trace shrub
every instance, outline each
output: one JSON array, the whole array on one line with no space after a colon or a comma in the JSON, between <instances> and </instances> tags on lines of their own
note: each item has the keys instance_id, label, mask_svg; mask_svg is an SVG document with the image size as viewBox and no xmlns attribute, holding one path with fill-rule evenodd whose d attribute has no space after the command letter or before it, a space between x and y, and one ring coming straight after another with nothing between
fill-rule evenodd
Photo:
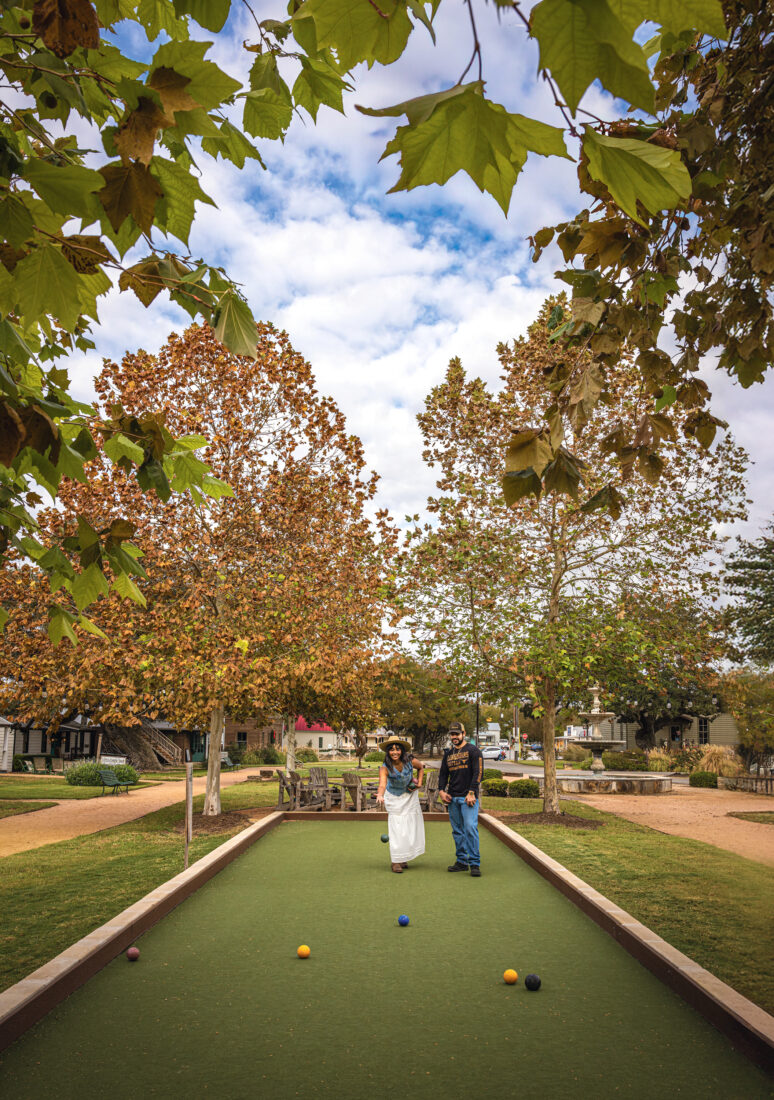
<instances>
[{"instance_id":1,"label":"shrub","mask_svg":"<svg viewBox=\"0 0 774 1100\"><path fill-rule=\"evenodd\" d=\"M367 753L363 758L364 762L374 762L383 763L386 755L381 751L376 750Z\"/></svg>"},{"instance_id":2,"label":"shrub","mask_svg":"<svg viewBox=\"0 0 774 1100\"><path fill-rule=\"evenodd\" d=\"M535 798L539 797L540 790L538 781L530 778L515 780L509 784L507 793L509 797L518 798Z\"/></svg>"},{"instance_id":3,"label":"shrub","mask_svg":"<svg viewBox=\"0 0 774 1100\"><path fill-rule=\"evenodd\" d=\"M602 752L602 761L605 768L620 771L644 771L648 770L647 760L643 752L633 751L615 752Z\"/></svg>"},{"instance_id":4,"label":"shrub","mask_svg":"<svg viewBox=\"0 0 774 1100\"><path fill-rule=\"evenodd\" d=\"M246 765L281 765L285 763L286 759L286 755L271 745L267 745L245 752L241 762Z\"/></svg>"},{"instance_id":5,"label":"shrub","mask_svg":"<svg viewBox=\"0 0 774 1100\"><path fill-rule=\"evenodd\" d=\"M501 778L484 778L481 784L482 789L487 795L495 797L506 797L508 793L508 782Z\"/></svg>"},{"instance_id":6,"label":"shrub","mask_svg":"<svg viewBox=\"0 0 774 1100\"><path fill-rule=\"evenodd\" d=\"M236 764L241 764L247 751L246 746L241 745L238 743L231 743L225 746L225 750L232 762Z\"/></svg>"},{"instance_id":7,"label":"shrub","mask_svg":"<svg viewBox=\"0 0 774 1100\"><path fill-rule=\"evenodd\" d=\"M66 782L70 785L83 786L102 786L102 780L100 774L100 766L94 762L86 762L74 766L68 769L65 773Z\"/></svg>"},{"instance_id":8,"label":"shrub","mask_svg":"<svg viewBox=\"0 0 774 1100\"><path fill-rule=\"evenodd\" d=\"M741 760L730 746L709 745L706 746L698 763L696 770L702 772L707 772L728 777L734 777L745 771Z\"/></svg>"},{"instance_id":9,"label":"shrub","mask_svg":"<svg viewBox=\"0 0 774 1100\"><path fill-rule=\"evenodd\" d=\"M688 784L692 787L717 788L718 784L718 778L716 774L711 772L698 770L691 773Z\"/></svg>"},{"instance_id":10,"label":"shrub","mask_svg":"<svg viewBox=\"0 0 774 1100\"><path fill-rule=\"evenodd\" d=\"M583 761L588 757L589 751L586 746L579 744L569 744L562 752L563 759L573 762L578 762Z\"/></svg>"},{"instance_id":11,"label":"shrub","mask_svg":"<svg viewBox=\"0 0 774 1100\"><path fill-rule=\"evenodd\" d=\"M25 770L24 765L24 757L20 754L14 754L12 762L12 772L21 772Z\"/></svg>"},{"instance_id":12,"label":"shrub","mask_svg":"<svg viewBox=\"0 0 774 1100\"><path fill-rule=\"evenodd\" d=\"M304 747L296 751L296 758L298 762L309 763L315 763L320 760L316 751L310 747Z\"/></svg>"},{"instance_id":13,"label":"shrub","mask_svg":"<svg viewBox=\"0 0 774 1100\"><path fill-rule=\"evenodd\" d=\"M134 784L139 781L139 774L133 766L126 764L113 766L112 770L121 783L127 783Z\"/></svg>"},{"instance_id":14,"label":"shrub","mask_svg":"<svg viewBox=\"0 0 774 1100\"><path fill-rule=\"evenodd\" d=\"M497 780L501 780L503 777L502 773L497 769L490 769L484 769L482 777L483 780L493 779Z\"/></svg>"},{"instance_id":15,"label":"shrub","mask_svg":"<svg viewBox=\"0 0 774 1100\"><path fill-rule=\"evenodd\" d=\"M669 772L674 770L675 765L673 757L668 753L662 750L654 749L647 752L647 760L648 770L656 772Z\"/></svg>"},{"instance_id":16,"label":"shrub","mask_svg":"<svg viewBox=\"0 0 774 1100\"><path fill-rule=\"evenodd\" d=\"M673 754L673 769L680 772L689 773L697 767L702 756L702 749L698 748L690 748L681 750Z\"/></svg>"}]
</instances>

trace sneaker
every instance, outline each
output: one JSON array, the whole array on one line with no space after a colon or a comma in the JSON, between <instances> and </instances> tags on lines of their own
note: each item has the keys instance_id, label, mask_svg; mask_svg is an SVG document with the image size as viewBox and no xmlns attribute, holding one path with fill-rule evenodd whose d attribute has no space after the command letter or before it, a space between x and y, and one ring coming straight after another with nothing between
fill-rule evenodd
<instances>
[{"instance_id":1,"label":"sneaker","mask_svg":"<svg viewBox=\"0 0 774 1100\"><path fill-rule=\"evenodd\" d=\"M469 869L468 865L463 863L457 862L447 868L448 871L451 872L468 871Z\"/></svg>"},{"instance_id":2,"label":"sneaker","mask_svg":"<svg viewBox=\"0 0 774 1100\"><path fill-rule=\"evenodd\" d=\"M470 873L472 877L481 877L481 872L480 867L476 865L472 865L470 868Z\"/></svg>"}]
</instances>

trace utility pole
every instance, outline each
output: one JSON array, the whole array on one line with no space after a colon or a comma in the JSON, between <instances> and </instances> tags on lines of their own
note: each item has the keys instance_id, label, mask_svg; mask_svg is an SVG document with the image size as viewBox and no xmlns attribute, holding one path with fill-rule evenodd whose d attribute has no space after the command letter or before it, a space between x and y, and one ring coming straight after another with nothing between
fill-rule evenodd
<instances>
[{"instance_id":1,"label":"utility pole","mask_svg":"<svg viewBox=\"0 0 774 1100\"><path fill-rule=\"evenodd\" d=\"M477 690L476 697L476 722L475 743L478 748L479 744L479 693Z\"/></svg>"}]
</instances>

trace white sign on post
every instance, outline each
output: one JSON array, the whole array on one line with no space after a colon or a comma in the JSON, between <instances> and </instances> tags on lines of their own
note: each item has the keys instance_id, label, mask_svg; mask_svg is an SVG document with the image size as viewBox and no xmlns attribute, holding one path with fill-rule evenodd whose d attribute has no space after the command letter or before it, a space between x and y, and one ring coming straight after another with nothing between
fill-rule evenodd
<instances>
[{"instance_id":1,"label":"white sign on post","mask_svg":"<svg viewBox=\"0 0 774 1100\"><path fill-rule=\"evenodd\" d=\"M124 765L128 762L126 756L112 755L101 755L99 761L103 765L111 767L120 765Z\"/></svg>"}]
</instances>

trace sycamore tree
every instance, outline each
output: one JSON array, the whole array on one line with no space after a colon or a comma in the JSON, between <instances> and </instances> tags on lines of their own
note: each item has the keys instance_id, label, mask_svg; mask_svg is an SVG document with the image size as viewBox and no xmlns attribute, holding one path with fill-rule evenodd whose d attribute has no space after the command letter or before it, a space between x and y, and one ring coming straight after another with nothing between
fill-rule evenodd
<instances>
[{"instance_id":1,"label":"sycamore tree","mask_svg":"<svg viewBox=\"0 0 774 1100\"><path fill-rule=\"evenodd\" d=\"M732 671L724 679L723 687L724 697L737 726L740 738L740 750L750 763L756 765L759 773L762 767L771 765L774 754L774 674L749 668L741 668Z\"/></svg>"},{"instance_id":2,"label":"sycamore tree","mask_svg":"<svg viewBox=\"0 0 774 1100\"><path fill-rule=\"evenodd\" d=\"M100 636L52 649L35 617L39 601L50 597L50 578L31 564L7 571L1 579L20 610L9 625L4 657L3 701L8 709L55 718L61 697L77 710L89 705L93 720L132 722L161 714L181 725L210 728L205 814L219 814L220 749L225 712L241 717L286 713L289 690L297 684L319 696L347 690L379 641L383 614L382 570L394 537L384 514L368 518L376 478L364 473L360 441L348 434L343 416L332 401L317 394L309 365L292 349L286 337L262 325L257 346L258 363L230 354L206 327L193 327L183 337L173 336L157 357L141 352L105 366L96 384L102 403L130 399L136 408L160 405L177 433L197 436L207 465L235 488L234 496L207 497L193 486L166 504L140 492L132 476L105 463L86 486L75 482L62 487L61 509L49 510L40 520L54 545L62 529L75 521L95 545L98 530L110 527L116 515L132 514L131 536L143 557L145 576L116 578L112 595L96 561L85 565L76 550L59 565L71 573L73 610L61 609L62 634L70 638L79 600L97 597L91 619Z\"/></svg>"},{"instance_id":3,"label":"sycamore tree","mask_svg":"<svg viewBox=\"0 0 774 1100\"><path fill-rule=\"evenodd\" d=\"M210 260L189 255L188 242L198 203L211 203L198 180L198 163L206 157L226 159L240 169L261 164L260 143L282 140L295 117L316 120L320 108L343 110L343 92L356 88L363 66L390 65L401 56L415 32L435 39L450 0L296 0L261 19L245 0L22 0L0 10L0 64L8 90L0 109L0 549L35 560L60 591L69 579L37 535L38 486L55 496L63 478L86 479L97 441L108 440L107 457L130 464L144 491L163 485L187 457L153 406L137 416L132 406L104 410L99 422L71 396L67 357L90 348L100 299L114 283L149 306L161 292L210 325L232 352L254 356L256 334L244 294ZM560 274L573 288L573 305L556 320L556 340L590 354L557 364L542 428L542 463L523 468L543 484L555 453L551 417L568 418L580 433L577 409L606 399L622 347L636 348L634 384L642 387L653 410L708 446L720 421L708 409L709 389L695 374L701 355L717 351L719 364L746 385L761 379L772 358L771 286L774 275L772 108L767 84L772 62L771 7L756 0L630 0L541 0L528 11L516 0L498 0L489 7L468 0L471 57L462 70L442 55L397 105L358 104L364 113L398 122L383 154L399 158L396 192L447 180L462 170L505 211L528 155L575 160L586 208L561 227L534 230L535 259L555 234L569 267ZM477 28L481 19L496 19L516 48L528 36L538 44L538 73L556 104L551 123L519 113L519 101L498 104L487 95L486 60ZM251 20L236 74L213 63L213 37L231 33L243 15ZM616 454L649 463L657 443L635 424L612 443ZM615 97L621 116L602 119L583 106L585 92L597 84ZM124 541L117 529L99 532L101 557ZM62 534L88 558L94 548L75 527ZM131 577L121 556L104 573ZM661 331L676 340L676 354L666 352ZM566 478L581 483L577 463Z\"/></svg>"},{"instance_id":4,"label":"sycamore tree","mask_svg":"<svg viewBox=\"0 0 774 1100\"><path fill-rule=\"evenodd\" d=\"M635 384L636 368L624 357L606 403L587 408L590 431L563 439L561 420L553 418L556 451L581 469L591 500L582 502L558 463L551 474L562 495L525 492L523 467L508 474L504 493L500 473L500 451L513 431L536 465L545 453L541 439L522 427L546 412L545 379L568 354L552 341L548 325L556 304L548 302L527 337L499 347L503 386L493 393L480 379L468 379L459 361L452 361L444 381L431 392L419 417L426 462L438 471L438 493L427 502L432 521L411 529L403 561L404 599L415 637L425 652L437 655L448 670L480 674L485 688L501 679L511 683L510 695L528 694L543 723L546 812L558 812L554 742L556 713L561 706L588 706L590 685L598 678L604 690L614 674L646 680L669 633L668 620L650 622L628 612L632 600L705 602L718 587L712 559L723 543L717 527L745 516L744 453L726 436L708 453L694 438L660 422L661 488L646 465L621 466L606 439L638 429L648 400Z\"/></svg>"},{"instance_id":5,"label":"sycamore tree","mask_svg":"<svg viewBox=\"0 0 774 1100\"><path fill-rule=\"evenodd\" d=\"M757 540L740 540L738 548L730 557L726 566L725 589L735 600L729 617L738 635L747 658L761 665L774 665L774 522L769 524Z\"/></svg>"}]
</instances>

